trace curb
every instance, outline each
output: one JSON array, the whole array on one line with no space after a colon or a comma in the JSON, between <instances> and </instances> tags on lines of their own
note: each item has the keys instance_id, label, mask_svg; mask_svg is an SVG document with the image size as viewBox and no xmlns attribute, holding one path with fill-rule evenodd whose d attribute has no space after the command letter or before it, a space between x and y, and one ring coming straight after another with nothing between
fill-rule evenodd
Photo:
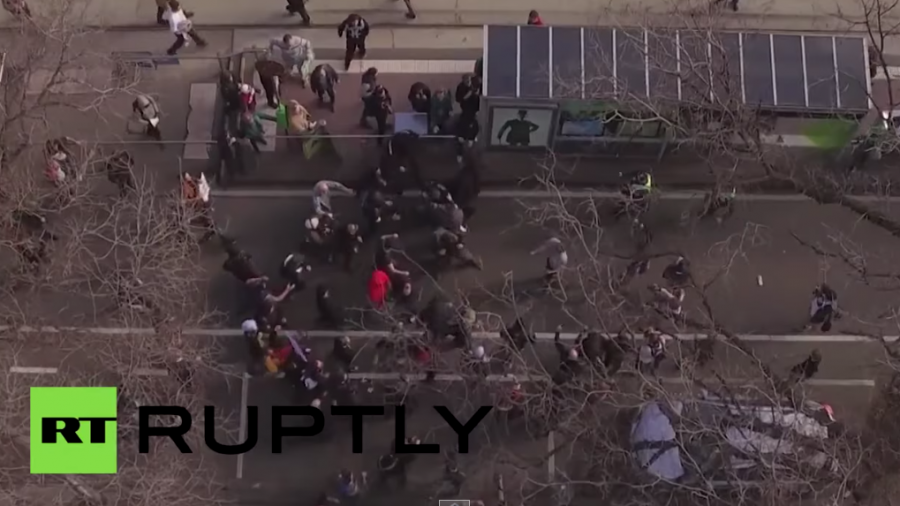
<instances>
[{"instance_id":1,"label":"curb","mask_svg":"<svg viewBox=\"0 0 900 506\"><path fill-rule=\"evenodd\" d=\"M313 22L309 25L285 22L284 23L246 24L210 24L204 23L199 26L205 31L216 30L229 31L267 29L282 29L286 27L321 29L334 29L334 24L321 24ZM428 23L404 22L395 22L373 24L373 27L391 29L482 29L486 24L441 23ZM154 23L105 26L101 25L87 25L86 29L112 32L129 31L145 31L151 29L166 29ZM773 29L772 32L786 32L803 34L866 33L865 29L858 27L848 27L844 29L821 29L791 30ZM734 26L724 26L722 31L729 31L736 30L745 24L750 18L766 18L761 15L751 15ZM494 25L509 25L514 26L522 23L488 23ZM754 27L754 31L766 31L764 25ZM659 27L674 29L680 26L674 25ZM784 16L778 19L790 20L795 17ZM578 26L565 24L554 24L551 26ZM13 26L4 26L0 29L12 30ZM811 19L806 16L796 16L796 19Z\"/></svg>"},{"instance_id":2,"label":"curb","mask_svg":"<svg viewBox=\"0 0 900 506\"><path fill-rule=\"evenodd\" d=\"M714 17L723 31L744 30L817 34L828 33L868 33L865 23L848 21L838 18L836 14L809 15L803 14L777 14L720 12ZM419 10L421 16L451 16L459 22L441 23L430 23L404 19L400 10L358 9L363 16L396 16L396 21L374 22L375 27L390 29L479 29L488 24L511 25L524 24L523 13L504 11ZM690 15L687 11L670 13L660 12L584 12L583 16L611 20L619 17L621 22L610 22L608 26L634 26L652 24L664 28L692 28L689 23L671 23L673 17ZM315 15L330 16L350 14L354 10L312 10L313 23L306 26L291 18L285 18L283 22L249 23L198 23L204 30L244 30L291 27L304 28L334 28L334 23L315 23ZM90 29L112 31L126 31L156 29L164 29L151 20L147 22L115 25L86 25ZM572 18L580 13L541 11L544 19ZM460 19L473 17L493 21L478 23L464 22ZM549 22L553 26L578 26L575 24ZM899 24L900 18L894 19L889 17L884 19ZM603 24L587 23L583 26L607 26ZM1 29L15 28L14 24L6 24ZM495 22L507 18L514 21ZM796 26L808 26L813 28L803 29Z\"/></svg>"}]
</instances>

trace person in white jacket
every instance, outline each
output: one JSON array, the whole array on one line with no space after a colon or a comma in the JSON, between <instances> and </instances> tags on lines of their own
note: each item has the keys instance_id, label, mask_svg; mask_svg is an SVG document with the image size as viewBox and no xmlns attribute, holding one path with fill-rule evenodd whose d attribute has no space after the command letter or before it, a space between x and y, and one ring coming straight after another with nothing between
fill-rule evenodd
<instances>
[{"instance_id":1,"label":"person in white jacket","mask_svg":"<svg viewBox=\"0 0 900 506\"><path fill-rule=\"evenodd\" d=\"M188 43L188 38L192 40L200 47L205 47L208 43L194 30L192 20L190 19L193 15L184 11L177 0L169 0L168 9L163 15L163 19L168 22L170 31L175 35L176 39L172 46L167 50L167 55L174 55L183 47Z\"/></svg>"},{"instance_id":2,"label":"person in white jacket","mask_svg":"<svg viewBox=\"0 0 900 506\"><path fill-rule=\"evenodd\" d=\"M269 47L269 51L273 53L277 49L285 66L286 71L293 74L296 68L300 75L301 79L301 84L304 88L308 84L315 56L312 44L309 40L302 37L286 34L280 39L274 39L270 41Z\"/></svg>"},{"instance_id":3,"label":"person in white jacket","mask_svg":"<svg viewBox=\"0 0 900 506\"><path fill-rule=\"evenodd\" d=\"M560 271L567 265L568 261L567 253L561 240L553 236L529 254L534 255L545 251L548 252L545 265L545 280L548 285L559 278Z\"/></svg>"},{"instance_id":4,"label":"person in white jacket","mask_svg":"<svg viewBox=\"0 0 900 506\"><path fill-rule=\"evenodd\" d=\"M338 191L346 195L352 196L356 193L353 190L338 182L327 180L317 182L313 189L312 201L314 210L317 216L327 216L332 217L332 210L330 198L332 191Z\"/></svg>"}]
</instances>

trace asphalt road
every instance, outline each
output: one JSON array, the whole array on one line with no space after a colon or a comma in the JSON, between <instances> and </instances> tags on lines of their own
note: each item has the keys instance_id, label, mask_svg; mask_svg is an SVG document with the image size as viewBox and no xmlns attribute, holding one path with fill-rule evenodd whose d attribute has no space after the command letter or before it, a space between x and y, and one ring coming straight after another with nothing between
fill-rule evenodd
<instances>
[{"instance_id":1,"label":"asphalt road","mask_svg":"<svg viewBox=\"0 0 900 506\"><path fill-rule=\"evenodd\" d=\"M378 457L388 452L395 435L395 421L386 417L367 420L364 426L363 454L352 453L348 419L326 416L325 432L314 438L299 440L285 440L284 452L276 455L271 452L271 441L269 407L276 404L284 404L283 398L292 395L284 382L272 379L256 379L251 381L250 404L259 406L261 432L258 447L246 456L244 463L244 483L266 493L272 491L283 500L285 492L296 497L310 497L322 492L341 468L368 471L373 477ZM470 438L470 453L459 460L470 478L466 488L470 493L490 481L494 469L503 461L516 460L523 462L537 459L546 448L546 441L538 434L532 439L526 427L518 426L509 430L498 424L496 417L489 415ZM478 401L473 400L472 390L459 383L438 383L432 387L415 385L409 394L420 404L416 411L406 415L406 435L416 435L425 441L439 443L444 451L452 450L456 442L455 436L431 405L447 405L461 419L468 418ZM408 491L399 498L421 502L434 492L440 482L442 459L441 455L422 455L410 471ZM360 403L383 405L385 401L383 389L387 384L357 384ZM509 455L500 456L496 452L501 445ZM302 424L301 419L285 423ZM483 404L492 404L486 397Z\"/></svg>"},{"instance_id":2,"label":"asphalt road","mask_svg":"<svg viewBox=\"0 0 900 506\"><path fill-rule=\"evenodd\" d=\"M894 238L843 208L795 202L741 202L733 218L718 226L714 221L681 227L681 216L694 204L690 201L657 201L647 220L655 238L649 253L667 255L651 262L650 272L629 284L631 308L622 309L603 284L608 272L621 273L635 252L625 223L601 228L587 224L580 238L568 232L570 268L565 277L565 296L548 296L538 289L545 259L528 253L549 237L560 234L560 221L549 217L548 200L481 199L469 225L468 246L483 262L483 271L464 270L442 275L438 286L446 295L470 302L486 328L496 328L501 318L506 322L517 312L525 316L535 330L549 331L561 324L574 331L586 325L617 332L623 323L653 323L640 304L649 300L648 284L660 282L662 271L678 252L691 261L693 275L709 303L716 321L736 334L800 334L808 315L810 292L816 284L826 281L839 293L840 307L847 315L836 322L832 333L897 333L892 315L900 300L895 290L892 248ZM219 198L215 203L217 222L254 256L256 265L276 280L277 266L302 240L302 221L312 213L309 197L261 199ZM352 275L328 265L315 266L309 280L311 285L325 283L335 291L335 298L348 308L366 308L365 288L371 269L371 254L360 253ZM428 231L410 230L401 223L398 227L406 254L399 263L414 274L414 285L425 304L437 288L429 274ZM223 258L211 254L208 267L213 278L209 295L210 305L227 314L240 317L244 310L237 305L239 291L235 281L219 269ZM310 328L315 322L313 288L294 295L285 306L290 324L296 328ZM685 307L691 320L706 320L700 292L688 291ZM335 200L338 219L356 219L357 213L353 199ZM869 276L864 279L849 263L865 269ZM818 251L845 257L836 258L820 255ZM585 209L585 201L568 205Z\"/></svg>"},{"instance_id":3,"label":"asphalt road","mask_svg":"<svg viewBox=\"0 0 900 506\"><path fill-rule=\"evenodd\" d=\"M648 220L655 231L655 251L680 251L693 261L693 270L700 283L717 278L706 292L718 321L737 333L792 334L804 322L810 288L825 275L840 294L841 306L849 314L837 324L833 334L875 328L891 334L888 321L878 326L864 326L886 312L897 298L876 279L868 286L839 260L824 259L791 237L791 231L819 247L846 252L864 243L865 264L871 272L891 273L889 248L893 239L840 208L781 202L741 203L734 218L721 226L709 222L693 228L678 226L686 202L661 201ZM484 272L458 272L441 277L440 288L460 301L464 297L478 309L482 327L493 328L516 313L507 297L497 296L498 288L512 278L519 312L538 330L547 331L562 323L569 332L601 320L609 330L617 331L623 320L640 324L646 311L597 309L582 304L526 294L519 286L541 276L543 260L526 253L552 233L552 222L543 227L529 223L527 208L539 205L539 200L526 204L510 199L484 199L470 224L470 248L484 259ZM393 428L389 422L372 422L374 449L351 457L349 441L343 429L314 441L296 442L283 455L272 456L262 429L259 448L245 457L242 484L254 498L306 497L319 492L323 483L341 466L371 469L377 457L389 443ZM868 384L849 380L877 380L887 371L885 350L873 343L781 342L751 342L744 343L776 373L783 373L818 346L824 358L817 380L804 387L808 397L833 405L839 417L854 424L862 421L873 390ZM218 199L215 203L218 222L255 256L257 263L275 280L281 258L299 244L301 223L309 215L310 199L305 197L293 199ZM359 257L354 274L338 272L330 266L315 265L310 283L329 282L338 299L348 306L365 307L364 289L371 263L369 254ZM31 344L27 351L10 352L18 366L85 369L85 363L102 362L102 349L52 349ZM210 273L209 306L238 320L245 314L239 305L240 291L234 279L219 270L223 257L210 248L203 267ZM295 402L283 382L263 378L250 380L247 402L266 412L266 406ZM711 369L734 381L760 377L755 366L741 353L722 345ZM603 268L621 269L625 260L608 260L613 253L627 257L632 250L626 230L618 226L607 229L596 250L604 253ZM315 318L312 288L295 295L284 307L293 328L312 328ZM441 462L436 458L415 468L411 494L421 498L431 493ZM400 232L410 258L402 263L411 270L424 261L425 232ZM438 384L440 392L422 393L422 403L458 402L468 391L460 383ZM528 362L530 370L556 368L555 353L547 342L540 342ZM426 410L411 417L410 432L427 433L442 425L433 413ZM240 389L234 380L215 386L222 394L216 405L237 407ZM678 392L686 388L673 364L667 362L660 373L667 391ZM504 446L529 455L539 454L543 442L516 434L514 442ZM357 360L360 372L373 372L371 341L359 340L353 344L362 350ZM241 362L244 348L239 338L222 338L233 362ZM658 280L666 261L658 261L634 287L640 292L645 284ZM425 302L436 289L426 275L418 274L415 283ZM688 310L692 318L700 318L699 293L688 294ZM350 199L336 200L339 217L355 215ZM566 286L573 291L582 290L577 275L566 275ZM319 355L326 356L331 342L321 341L312 344ZM585 254L572 247L573 268ZM638 381L623 375L623 385ZM726 261L730 267L717 276ZM383 402L375 391L373 402ZM669 350L677 358L677 345ZM261 428L271 425L263 418Z\"/></svg>"},{"instance_id":4,"label":"asphalt road","mask_svg":"<svg viewBox=\"0 0 900 506\"><path fill-rule=\"evenodd\" d=\"M723 225L680 226L686 202L658 202L648 221L655 234L654 252L679 252L690 258L699 284L712 283L704 291L717 321L735 333L796 334L806 319L809 291L824 279L837 289L846 315L831 333L864 332L898 334L892 315L898 304L894 283L893 238L840 207L805 203L759 202L741 204L734 218ZM426 232L400 232L410 257L400 263L414 272L423 304L438 288L458 300L466 300L478 310L481 326L491 329L519 313L538 330L550 330L562 323L570 332L588 324L616 332L624 323L640 325L651 320L639 302L647 297L646 284L656 281L668 260L654 261L649 273L632 284L631 307L620 308L600 282L608 269L620 272L633 250L624 224L604 229L599 240L594 230L580 247L572 246L573 266L586 266L585 258L594 255L591 272L567 273L565 301L536 293L533 288L542 273L543 258L528 256L528 251L562 228L557 220L539 220L541 201L482 200L471 223L469 246L485 262L482 273L467 271L443 275L437 287L418 265L426 265ZM312 441L296 441L282 455L271 455L268 407L295 401L285 382L257 377L249 382L247 403L261 407L259 446L244 459L244 480L234 489L248 489L251 500L279 504L316 495L341 466L371 470L394 436L391 421L368 423L365 454L352 456L345 428L336 420L335 429ZM824 358L817 380L805 386L807 396L833 405L839 418L854 423L862 421L873 389L850 380L878 380L888 371L886 354L878 344L863 343L751 342L746 345L776 372L784 372L818 346ZM299 244L303 219L310 215L310 199L219 199L215 203L218 221L254 255L260 267L274 278L281 259ZM25 348L0 345L0 351L12 367L55 367L68 379L75 377L94 382L112 381L105 349L67 345L64 349L32 342ZM463 459L464 468L471 470L467 494L480 488L502 459L528 463L547 449L540 436L531 441L524 432L502 435L495 431L479 434L499 441ZM196 62L190 70L161 69L144 79L140 90L159 93L173 129L164 129L167 140L185 136L181 124L190 81L207 80L214 72L209 62ZM123 123L131 99L120 97L88 115L60 115L54 126L62 133L76 132L89 139L126 140ZM459 382L440 383L433 389L420 387L416 397L424 408L410 417L408 431L447 443L449 433L428 405L448 402L472 404L471 391ZM329 283L345 306L365 308L364 289L371 265L370 252L360 257L352 275L317 265L311 280ZM218 269L223 258L211 250L203 266L210 274L209 306L237 321L245 312L236 282ZM132 149L165 189L178 172L180 147L161 151L146 145ZM710 369L733 381L760 377L754 363L738 351L722 345ZM412 472L410 500L423 500L433 491L441 465L438 456L425 456ZM49 300L39 293L36 302L48 309L48 319L62 315L89 315L92 300L73 301L70 294ZM294 296L286 306L292 327L311 328L315 318L312 289ZM230 375L218 375L212 402L231 413L240 406L240 382ZM556 368L555 352L546 342L531 351L527 370ZM670 362L661 371L668 392L678 392L687 387ZM370 343L359 340L357 366L362 373L374 371ZM692 319L704 319L699 293L691 292L685 305ZM232 337L223 345L231 352L228 361L240 362L243 345ZM336 204L341 217L357 216L349 199ZM365 397L372 403L384 403L377 386ZM379 323L368 320L347 325L352 328L376 328ZM348 79L347 104L355 107L353 79ZM159 367L136 355L132 367ZM331 343L319 341L312 346L324 357ZM814 251L814 246L843 257L829 258ZM847 264L866 269L868 280ZM501 445L510 455L493 455ZM637 381L625 376L623 386ZM669 353L678 358L677 345ZM792 233L811 246L803 246Z\"/></svg>"},{"instance_id":5,"label":"asphalt road","mask_svg":"<svg viewBox=\"0 0 900 506\"><path fill-rule=\"evenodd\" d=\"M326 431L313 439L288 439L282 454L272 454L271 406L305 402L286 381L268 377L254 377L248 380L246 405L259 407L257 447L242 458L242 479L233 483L231 489L252 503L283 504L287 497L313 499L334 477L340 468L374 471L377 458L386 451L396 432L390 419L366 421L363 454L352 454L347 420L327 418ZM463 419L478 405L493 405L509 384L492 381L485 386L439 379L433 386L417 383L405 385L396 380L355 382L358 403L381 405L387 403L386 388L401 386L420 408L407 416L407 432L450 448L454 437L430 406L446 405ZM802 390L805 397L830 404L843 422L858 426L863 420L873 389L847 380L877 377L886 371L879 363L885 358L874 344L819 344L824 358L819 376ZM474 433L471 454L461 458L461 464L469 475L464 497L474 497L488 489L492 474L513 465L533 468L546 450L546 438L537 422L506 427L493 415ZM5 358L19 367L57 367L60 378L90 378L91 383L112 381L108 370L115 363L137 368L161 366L135 355L133 363L119 353L114 361L108 357L116 350L126 350L128 346L100 345L96 339L140 339L126 336L96 336L81 341L94 346L80 345L72 338L64 347L39 347L32 343L27 349L7 343L1 348ZM723 388L711 375L714 371L729 379L729 388L757 395L772 395L773 388L760 381L760 374L743 355L723 344L715 360L700 376L710 388ZM433 493L440 481L441 457L430 455L420 457L411 472L408 491L384 498L423 501ZM747 346L780 375L809 352L809 343L752 343ZM230 415L235 424L242 401L240 380L230 375L211 376L212 400L221 416ZM556 352L548 341L541 341L524 353L524 364L512 371L543 376L557 368ZM409 366L383 361L375 365L372 339L355 339L357 374L411 372ZM627 371L618 376L616 390L625 394L618 405L635 406L642 402L639 392L656 388ZM660 369L664 391L673 396L686 392L692 385L669 360ZM539 382L525 383L530 409L538 410L546 400L545 386ZM309 339L308 343L315 355L328 361L331 343L328 339ZM441 373L459 371L451 363L461 358L457 351L443 355ZM237 459L223 457L221 471L226 478L234 475ZM231 337L221 344L240 350L241 338ZM673 359L681 355L677 342L668 348ZM495 351L495 341L486 341L489 354ZM303 420L288 419L286 424L304 424ZM25 381L26 375L16 374Z\"/></svg>"},{"instance_id":6,"label":"asphalt road","mask_svg":"<svg viewBox=\"0 0 900 506\"><path fill-rule=\"evenodd\" d=\"M816 283L826 279L840 294L841 308L848 313L835 327L831 334L848 334L856 331L894 333L892 320L884 318L898 302L889 281L871 275L893 273L890 248L894 239L840 207L791 202L741 202L734 217L722 225L710 223L681 227L681 215L691 203L663 201L653 211L648 220L655 233L654 252L680 251L693 261L693 272L701 284L712 282L705 292L718 321L733 331L744 334L798 334L806 318L809 291ZM470 225L469 247L484 260L483 272L458 272L441 277L440 288L460 300L466 299L476 307L483 327L492 328L516 313L507 297L497 295L501 286L528 282L542 275L542 259L529 256L526 252L553 233L554 224L534 225L528 211L541 203L535 201L524 203L509 199L482 200ZM832 342L806 334L807 341L744 342L753 354L778 374L783 374L817 347L824 357L817 378L803 387L808 398L831 404L840 418L854 426L863 422L873 390L870 386L889 372L888 356L880 344L861 342ZM274 277L279 261L300 242L301 221L309 215L309 198L289 199L220 199L216 202L217 218L254 256L260 267ZM605 327L616 332L621 320L595 308L517 293L518 312L538 330L547 331L562 323L570 332L586 324L606 323ZM311 283L327 282L346 306L366 307L363 291L370 266L369 257L360 258L352 276L327 266L315 266ZM742 352L722 344L710 369L741 384L760 376L757 366ZM632 250L627 231L616 225L606 230L597 250L606 254L602 268L622 269L623 259L608 259L613 253L627 257ZM294 328L308 328L316 320L311 288L286 304L288 318ZM238 293L233 279L220 273L214 278L209 301L220 310L233 314ZM544 341L534 349L529 368L556 368L555 350ZM680 392L688 387L670 361L661 372L667 392ZM422 260L423 232L400 233L410 257ZM362 350L356 361L361 373L373 370L371 341L359 340L353 344ZM253 387L250 403L278 402L286 396L275 389ZM868 283L843 260L815 252L813 247L867 266ZM636 288L657 280L667 261L657 261ZM688 310L692 318L702 318L698 292L688 294ZM418 275L416 283L426 301L434 289L426 276ZM350 199L337 200L338 216L355 216ZM312 344L320 354L328 354L329 341ZM567 276L567 286L580 290L578 277ZM419 262L406 260L404 266L414 270ZM337 452L333 447L323 447L322 455ZM673 357L679 357L678 346L668 348ZM760 392L771 392L771 388L756 383ZM211 259L211 273L222 259ZM274 480L274 471L262 472ZM347 447L346 439L335 445Z\"/></svg>"}]
</instances>

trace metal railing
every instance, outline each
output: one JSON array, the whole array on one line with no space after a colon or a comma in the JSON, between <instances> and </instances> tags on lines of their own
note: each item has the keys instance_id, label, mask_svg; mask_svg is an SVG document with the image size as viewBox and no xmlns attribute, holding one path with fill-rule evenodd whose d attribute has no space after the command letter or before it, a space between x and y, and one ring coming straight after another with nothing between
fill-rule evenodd
<instances>
[{"instance_id":1,"label":"metal railing","mask_svg":"<svg viewBox=\"0 0 900 506\"><path fill-rule=\"evenodd\" d=\"M159 53L148 52L148 54L141 54L139 55L129 51L118 54L114 52L109 55L109 59L125 62L137 62L158 59L164 59L169 60L173 59L182 60L218 60L230 58L237 56L241 56L248 51L240 51L216 55L169 55L165 52Z\"/></svg>"},{"instance_id":2,"label":"metal railing","mask_svg":"<svg viewBox=\"0 0 900 506\"><path fill-rule=\"evenodd\" d=\"M199 144L212 145L216 144L216 140L168 140L158 141L150 139L122 140L82 140L78 142L91 145L110 145L131 144L164 145L178 145ZM299 139L303 140L312 138L333 139L366 139L389 138L394 134L328 134L324 135L284 135L266 136L264 140L293 139ZM444 140L457 138L452 135L425 135L419 137L422 139L439 139Z\"/></svg>"}]
</instances>

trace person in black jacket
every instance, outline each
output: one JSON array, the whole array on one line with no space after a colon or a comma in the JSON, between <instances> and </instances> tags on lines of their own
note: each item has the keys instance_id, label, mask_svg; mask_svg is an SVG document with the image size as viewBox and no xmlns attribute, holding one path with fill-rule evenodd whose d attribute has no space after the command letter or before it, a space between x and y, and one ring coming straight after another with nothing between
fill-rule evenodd
<instances>
[{"instance_id":1,"label":"person in black jacket","mask_svg":"<svg viewBox=\"0 0 900 506\"><path fill-rule=\"evenodd\" d=\"M361 90L360 95L363 106L360 122L360 126L364 128L368 128L367 118L372 116L373 106L372 108L374 92L378 86L377 78L378 70L374 67L370 67L361 75Z\"/></svg>"},{"instance_id":2,"label":"person in black jacket","mask_svg":"<svg viewBox=\"0 0 900 506\"><path fill-rule=\"evenodd\" d=\"M418 113L430 113L431 101L432 94L430 88L425 84L421 82L415 82L410 88L408 96L409 101L413 110Z\"/></svg>"},{"instance_id":3,"label":"person in black jacket","mask_svg":"<svg viewBox=\"0 0 900 506\"><path fill-rule=\"evenodd\" d=\"M292 292L300 291L304 289L306 284L303 274L312 270L311 266L307 262L306 258L301 253L290 253L283 261L279 271L282 278L285 282L296 285Z\"/></svg>"},{"instance_id":4,"label":"person in black jacket","mask_svg":"<svg viewBox=\"0 0 900 506\"><path fill-rule=\"evenodd\" d=\"M379 146L383 145L384 139L387 129L387 123L389 116L393 114L392 99L387 89L381 85L376 85L374 90L370 99L370 115L374 117L377 127L377 132L379 136L377 140Z\"/></svg>"},{"instance_id":5,"label":"person in black jacket","mask_svg":"<svg viewBox=\"0 0 900 506\"><path fill-rule=\"evenodd\" d=\"M533 344L537 341L535 336L521 318L517 318L512 324L505 327L501 333L501 337L516 351L521 351L529 344Z\"/></svg>"},{"instance_id":6,"label":"person in black jacket","mask_svg":"<svg viewBox=\"0 0 900 506\"><path fill-rule=\"evenodd\" d=\"M457 162L462 165L464 157L475 144L480 132L480 127L478 123L476 113L464 113L459 116L456 126L457 152Z\"/></svg>"},{"instance_id":7,"label":"person in black jacket","mask_svg":"<svg viewBox=\"0 0 900 506\"><path fill-rule=\"evenodd\" d=\"M465 221L467 220L475 213L475 208L474 204L480 192L481 186L480 174L477 162L470 154L464 156L462 168L451 185L450 191L454 202L460 207L464 214Z\"/></svg>"},{"instance_id":8,"label":"person in black jacket","mask_svg":"<svg viewBox=\"0 0 900 506\"><path fill-rule=\"evenodd\" d=\"M318 285L316 291L316 303L319 314L319 321L328 326L335 328L339 328L343 325L345 320L343 307L333 301L330 291L326 285Z\"/></svg>"},{"instance_id":9,"label":"person in black jacket","mask_svg":"<svg viewBox=\"0 0 900 506\"><path fill-rule=\"evenodd\" d=\"M558 385L566 383L576 377L581 371L580 355L577 347L568 347L561 342L561 326L558 326L555 332L554 339L554 343L559 359L560 364L556 373L553 377L553 381Z\"/></svg>"},{"instance_id":10,"label":"person in black jacket","mask_svg":"<svg viewBox=\"0 0 900 506\"><path fill-rule=\"evenodd\" d=\"M457 87L455 95L456 102L460 105L462 116L476 116L480 108L481 86L481 79L472 74L465 74Z\"/></svg>"},{"instance_id":11,"label":"person in black jacket","mask_svg":"<svg viewBox=\"0 0 900 506\"><path fill-rule=\"evenodd\" d=\"M309 15L305 6L305 0L287 0L286 9L289 15L300 14L302 21L302 25L309 26L311 22L311 19Z\"/></svg>"},{"instance_id":12,"label":"person in black jacket","mask_svg":"<svg viewBox=\"0 0 900 506\"><path fill-rule=\"evenodd\" d=\"M366 20L357 14L353 13L348 16L338 27L338 33L339 37L343 37L346 32L346 46L344 62L345 64L345 70L349 69L350 62L353 60L354 55L358 54L362 59L366 53L365 41L369 33L369 25Z\"/></svg>"},{"instance_id":13,"label":"person in black jacket","mask_svg":"<svg viewBox=\"0 0 900 506\"><path fill-rule=\"evenodd\" d=\"M130 191L136 191L136 187L133 175L133 170L135 163L133 157L126 151L122 150L117 152L108 159L106 166L108 180L118 187L120 195L124 197Z\"/></svg>"},{"instance_id":14,"label":"person in black jacket","mask_svg":"<svg viewBox=\"0 0 900 506\"><path fill-rule=\"evenodd\" d=\"M280 101L280 91L279 80L284 69L283 65L276 61L268 60L262 56L254 65L267 99L267 104L270 108L277 109Z\"/></svg>"},{"instance_id":15,"label":"person in black jacket","mask_svg":"<svg viewBox=\"0 0 900 506\"><path fill-rule=\"evenodd\" d=\"M402 191L410 182L422 187L419 164L417 158L419 142L419 135L409 130L405 130L394 133L389 139L381 157L380 167L387 181L397 190Z\"/></svg>"},{"instance_id":16,"label":"person in black jacket","mask_svg":"<svg viewBox=\"0 0 900 506\"><path fill-rule=\"evenodd\" d=\"M813 349L805 360L793 366L790 371L790 376L796 381L800 381L809 380L818 373L822 359L821 352L817 349Z\"/></svg>"},{"instance_id":17,"label":"person in black jacket","mask_svg":"<svg viewBox=\"0 0 900 506\"><path fill-rule=\"evenodd\" d=\"M243 173L244 168L243 151L239 149L239 144L234 136L228 130L227 124L217 133L215 138L216 144L216 169L214 175L216 184L224 187L229 184L236 174Z\"/></svg>"},{"instance_id":18,"label":"person in black jacket","mask_svg":"<svg viewBox=\"0 0 900 506\"><path fill-rule=\"evenodd\" d=\"M233 73L224 71L220 73L219 85L224 105L225 117L229 130L233 131L237 129L237 124L242 105L240 98L239 81Z\"/></svg>"},{"instance_id":19,"label":"person in black jacket","mask_svg":"<svg viewBox=\"0 0 900 506\"><path fill-rule=\"evenodd\" d=\"M347 335L339 338L335 338L333 342L332 356L342 365L344 370L352 371L356 369L352 365L352 364L357 352L352 348L350 339Z\"/></svg>"},{"instance_id":20,"label":"person in black jacket","mask_svg":"<svg viewBox=\"0 0 900 506\"><path fill-rule=\"evenodd\" d=\"M353 262L360 250L363 243L363 239L360 233L359 225L355 223L348 223L336 231L336 257L342 259L341 263L347 272L352 272Z\"/></svg>"},{"instance_id":21,"label":"person in black jacket","mask_svg":"<svg viewBox=\"0 0 900 506\"><path fill-rule=\"evenodd\" d=\"M334 112L335 96L334 87L339 81L339 76L333 67L328 64L321 64L314 68L310 78L311 89L318 97L320 104L324 104L324 97L327 95L329 99L329 105L332 112Z\"/></svg>"},{"instance_id":22,"label":"person in black jacket","mask_svg":"<svg viewBox=\"0 0 900 506\"><path fill-rule=\"evenodd\" d=\"M252 256L248 253L235 247L230 247L226 249L227 258L222 266L223 270L231 274L243 284L247 284L257 282L261 282L267 280L254 265L252 261Z\"/></svg>"}]
</instances>

